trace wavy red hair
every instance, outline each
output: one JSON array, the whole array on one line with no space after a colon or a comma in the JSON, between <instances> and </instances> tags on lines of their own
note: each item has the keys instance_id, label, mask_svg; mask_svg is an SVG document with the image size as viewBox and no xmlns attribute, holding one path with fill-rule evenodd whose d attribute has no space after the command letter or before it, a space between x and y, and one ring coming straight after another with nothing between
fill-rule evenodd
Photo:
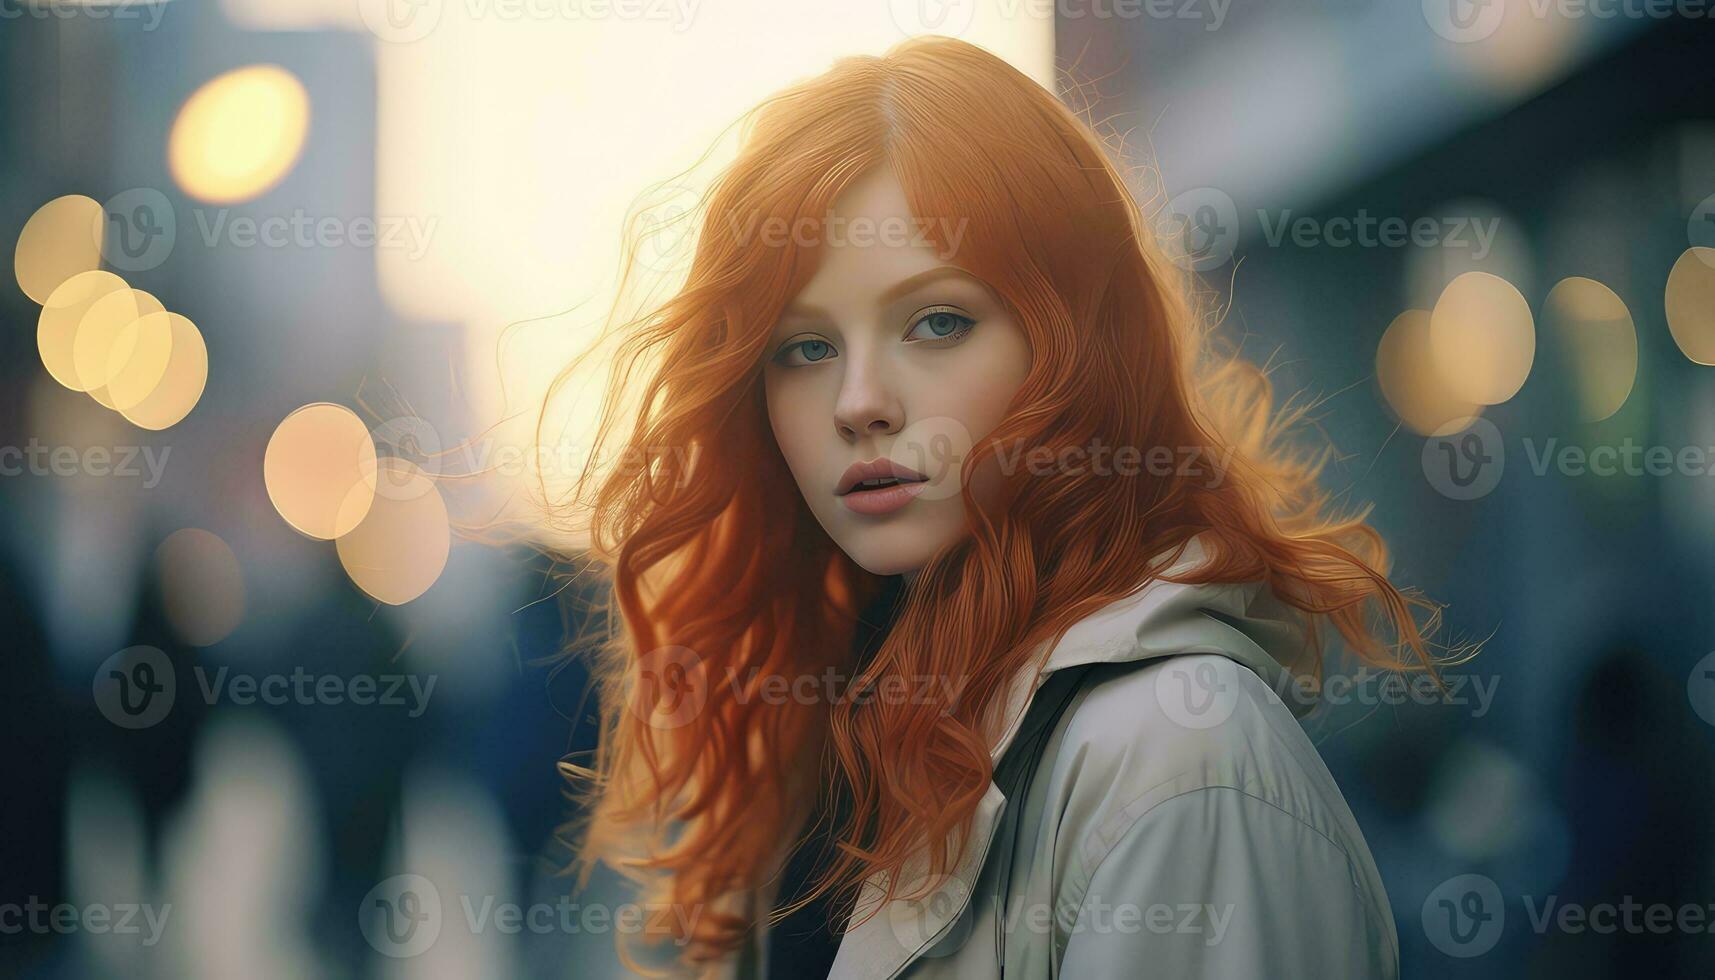
<instances>
[{"instance_id":1,"label":"wavy red hair","mask_svg":"<svg viewBox=\"0 0 1715 980\"><path fill-rule=\"evenodd\" d=\"M672 936L692 963L735 950L753 921L745 897L778 870L820 791L839 784L855 802L835 859L813 890L850 896L872 872L888 871L889 897L906 897L897 873L915 848L928 846L931 875L956 864L964 827L991 780L987 715L1010 677L1039 663L1053 641L1080 618L1143 587L1155 573L1146 560L1202 534L1211 559L1182 581L1263 581L1307 615L1307 672L1319 669L1322 627L1330 623L1360 661L1392 669L1436 669L1426 638L1439 619L1436 605L1389 582L1387 549L1362 512L1337 514L1317 477L1329 454L1292 441L1306 406L1276 408L1265 372L1216 345L1193 283L1165 257L1107 142L1078 114L1001 59L956 39L917 38L879 57L852 57L766 101L745 118L743 145L696 213L696 246L683 287L639 317L609 324L620 340L609 389L642 392L629 432L616 435L619 399L609 397L593 455L620 439L632 464L594 478L587 469L560 515L586 521L592 555L611 577L612 628L591 667L603 718L593 767L563 766L584 793L577 856L583 878L602 859L644 885L643 899L701 911L691 934ZM956 263L988 283L1029 339L1033 362L1004 422L964 461L968 534L925 566L905 592L890 632L866 663L854 663L855 618L884 584L843 555L812 517L772 439L760 375L774 318L816 268L813 246L765 244L747 228L828 213L842 188L874 167L892 167L916 215L964 222ZM1217 479L1009 474L995 503L978 508L967 476L1000 446L1083 447L1098 445L1200 449L1230 462ZM961 678L957 698L767 704L755 687L770 675L818 675L831 667L864 691L891 676Z\"/></svg>"}]
</instances>

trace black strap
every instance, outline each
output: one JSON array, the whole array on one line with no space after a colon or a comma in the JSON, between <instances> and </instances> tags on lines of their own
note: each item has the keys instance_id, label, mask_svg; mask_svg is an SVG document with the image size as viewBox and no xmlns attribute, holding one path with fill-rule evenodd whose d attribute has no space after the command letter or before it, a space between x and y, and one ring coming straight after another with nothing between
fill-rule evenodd
<instances>
[{"instance_id":1,"label":"black strap","mask_svg":"<svg viewBox=\"0 0 1715 980\"><path fill-rule=\"evenodd\" d=\"M988 860L995 863L992 899L996 910L995 955L1004 976L1005 928L1011 871L1019 822L1029 794L1033 775L1038 770L1044 748L1059 726L1059 721L1074 699L1089 669L1089 664L1055 671L1036 694L1019 732L996 768L995 783L1007 798L996 834L990 847Z\"/></svg>"},{"instance_id":2,"label":"black strap","mask_svg":"<svg viewBox=\"0 0 1715 980\"><path fill-rule=\"evenodd\" d=\"M1007 797L1009 810L1019 794L1015 790L1027 789L1029 777L1035 770L1043 745L1051 735L1062 715L1073 699L1090 666L1080 665L1055 671L1037 692L1016 736L995 768L994 782Z\"/></svg>"}]
</instances>

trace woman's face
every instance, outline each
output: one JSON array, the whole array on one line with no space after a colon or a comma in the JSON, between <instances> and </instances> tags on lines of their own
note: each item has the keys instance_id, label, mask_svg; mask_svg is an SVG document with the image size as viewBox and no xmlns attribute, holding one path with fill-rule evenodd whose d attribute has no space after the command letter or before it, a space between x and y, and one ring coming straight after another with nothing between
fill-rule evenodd
<instances>
[{"instance_id":1,"label":"woman's face","mask_svg":"<svg viewBox=\"0 0 1715 980\"><path fill-rule=\"evenodd\" d=\"M998 424L1029 369L1030 353L1025 336L987 286L955 265L964 229L957 218L919 219L911 214L902 187L885 166L857 180L843 192L814 244L796 227L795 240L822 247L818 271L785 308L766 349L765 392L772 432L800 491L827 534L858 564L875 575L912 574L965 531L959 469L971 448ZM869 463L894 472L893 488L850 490L853 465ZM992 457L974 472L972 490L980 505L988 499L1000 473ZM940 230L950 255L920 231Z\"/></svg>"}]
</instances>

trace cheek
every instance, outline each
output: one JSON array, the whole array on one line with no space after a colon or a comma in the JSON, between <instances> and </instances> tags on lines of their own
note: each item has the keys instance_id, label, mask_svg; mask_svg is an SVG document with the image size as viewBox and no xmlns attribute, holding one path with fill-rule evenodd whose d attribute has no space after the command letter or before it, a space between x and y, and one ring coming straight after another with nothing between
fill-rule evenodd
<instances>
[{"instance_id":1,"label":"cheek","mask_svg":"<svg viewBox=\"0 0 1715 980\"><path fill-rule=\"evenodd\" d=\"M958 366L957 370L939 379L932 389L939 404L939 414L959 419L973 440L981 440L1000 422L1029 369L1028 349L1022 334L1008 324L1004 330L996 330L985 346Z\"/></svg>"},{"instance_id":2,"label":"cheek","mask_svg":"<svg viewBox=\"0 0 1715 980\"><path fill-rule=\"evenodd\" d=\"M966 362L938 388L939 414L957 419L974 444L989 435L1005 416L1014 396L1028 374L1030 361L1028 344L1020 331L1008 325L1007 331L991 336L991 343ZM993 499L1003 478L999 459L1007 456L1003 450L999 457L990 456L970 474L972 494L981 505Z\"/></svg>"},{"instance_id":3,"label":"cheek","mask_svg":"<svg viewBox=\"0 0 1715 980\"><path fill-rule=\"evenodd\" d=\"M765 394L769 424L779 450L796 482L803 484L813 468L814 462L813 450L814 442L809 429L814 417L807 393L802 387L771 378L765 381Z\"/></svg>"}]
</instances>

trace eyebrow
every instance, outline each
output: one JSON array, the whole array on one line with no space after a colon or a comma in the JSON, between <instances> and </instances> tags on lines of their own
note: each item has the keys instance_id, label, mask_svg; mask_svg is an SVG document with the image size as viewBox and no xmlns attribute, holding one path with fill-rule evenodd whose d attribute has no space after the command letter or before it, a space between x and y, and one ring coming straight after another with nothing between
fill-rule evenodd
<instances>
[{"instance_id":1,"label":"eyebrow","mask_svg":"<svg viewBox=\"0 0 1715 980\"><path fill-rule=\"evenodd\" d=\"M959 266L939 266L907 277L887 288L880 296L878 305L885 306L913 291L943 278L954 277L967 279L980 284L981 280ZM782 314L792 316L816 317L831 319L825 310L811 305L794 303L787 306Z\"/></svg>"}]
</instances>

